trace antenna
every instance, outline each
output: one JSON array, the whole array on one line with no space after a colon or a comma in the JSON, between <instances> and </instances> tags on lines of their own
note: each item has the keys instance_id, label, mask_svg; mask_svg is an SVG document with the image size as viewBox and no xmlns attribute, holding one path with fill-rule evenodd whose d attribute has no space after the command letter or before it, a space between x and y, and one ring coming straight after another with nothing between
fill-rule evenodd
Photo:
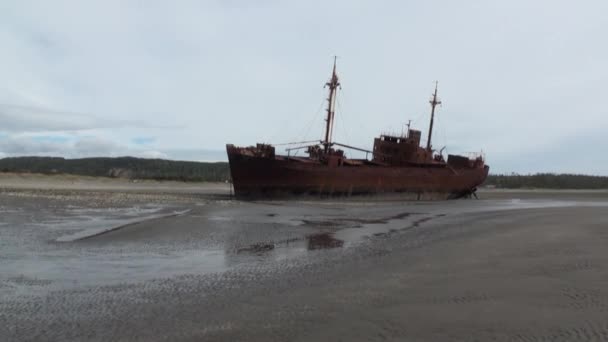
<instances>
[{"instance_id":1,"label":"antenna","mask_svg":"<svg viewBox=\"0 0 608 342\"><path fill-rule=\"evenodd\" d=\"M408 120L408 123L404 125L408 127L406 134L405 134L402 132L401 136L406 137L406 139L409 134L411 123L412 120Z\"/></svg>"}]
</instances>

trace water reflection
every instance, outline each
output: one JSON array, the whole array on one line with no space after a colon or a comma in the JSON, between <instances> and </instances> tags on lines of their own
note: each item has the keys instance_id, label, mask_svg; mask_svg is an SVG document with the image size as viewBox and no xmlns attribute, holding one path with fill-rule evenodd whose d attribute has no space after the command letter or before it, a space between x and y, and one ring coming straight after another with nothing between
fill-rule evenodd
<instances>
[{"instance_id":1,"label":"water reflection","mask_svg":"<svg viewBox=\"0 0 608 342\"><path fill-rule=\"evenodd\" d=\"M334 238L334 234L326 232L325 233L321 233L309 235L306 237L307 241L307 249L310 250L324 249L333 248L343 247L345 241L338 239Z\"/></svg>"},{"instance_id":2,"label":"water reflection","mask_svg":"<svg viewBox=\"0 0 608 342\"><path fill-rule=\"evenodd\" d=\"M259 243L253 244L247 247L237 249L237 254L240 253L246 252L253 253L263 253L269 251L274 250L276 244L272 243L267 243L261 242L263 243Z\"/></svg>"}]
</instances>

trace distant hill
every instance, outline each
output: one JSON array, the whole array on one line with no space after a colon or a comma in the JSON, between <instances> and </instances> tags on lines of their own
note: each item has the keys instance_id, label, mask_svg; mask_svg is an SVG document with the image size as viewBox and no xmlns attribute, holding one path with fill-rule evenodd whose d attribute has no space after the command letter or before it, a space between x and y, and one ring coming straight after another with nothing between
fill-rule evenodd
<instances>
[{"instance_id":1,"label":"distant hill","mask_svg":"<svg viewBox=\"0 0 608 342\"><path fill-rule=\"evenodd\" d=\"M12 157L0 159L0 172L36 173L47 174L71 174L89 176L113 177L141 179L196 181L222 182L229 179L229 168L228 163L224 162L207 163L203 162L177 161L158 159L150 159L127 157L107 158L103 157L95 158L67 159L56 157Z\"/></svg>"},{"instance_id":2,"label":"distant hill","mask_svg":"<svg viewBox=\"0 0 608 342\"><path fill-rule=\"evenodd\" d=\"M36 173L49 174L71 174L89 176L114 177L140 179L195 181L223 182L229 179L229 165L225 162L199 162L136 158L132 157L68 159L54 157L14 157L0 159L0 172ZM530 175L489 175L483 186L512 189L529 188L560 189L608 189L608 177L568 174L560 174L541 173Z\"/></svg>"},{"instance_id":3,"label":"distant hill","mask_svg":"<svg viewBox=\"0 0 608 342\"><path fill-rule=\"evenodd\" d=\"M497 188L516 189L530 188L553 189L608 189L608 177L602 176L596 176L572 174L563 174L539 173L530 175L519 175L515 174L509 175L489 175L483 186L492 186Z\"/></svg>"}]
</instances>

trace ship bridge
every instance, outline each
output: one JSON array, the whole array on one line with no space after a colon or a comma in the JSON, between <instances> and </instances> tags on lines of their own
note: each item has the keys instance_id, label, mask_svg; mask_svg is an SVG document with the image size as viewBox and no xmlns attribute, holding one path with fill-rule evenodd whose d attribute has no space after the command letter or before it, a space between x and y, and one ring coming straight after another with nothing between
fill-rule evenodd
<instances>
[{"instance_id":1,"label":"ship bridge","mask_svg":"<svg viewBox=\"0 0 608 342\"><path fill-rule=\"evenodd\" d=\"M412 129L409 129L406 136L400 136L382 135L374 140L374 145L373 150L374 154L373 161L393 165L429 164L438 162L433 159L433 155L432 151L420 147L421 131Z\"/></svg>"}]
</instances>

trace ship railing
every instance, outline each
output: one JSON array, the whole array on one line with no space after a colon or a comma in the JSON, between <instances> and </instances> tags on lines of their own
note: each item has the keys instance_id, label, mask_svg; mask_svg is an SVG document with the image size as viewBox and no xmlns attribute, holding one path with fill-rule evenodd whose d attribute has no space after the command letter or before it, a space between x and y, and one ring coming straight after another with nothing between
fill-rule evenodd
<instances>
[{"instance_id":1,"label":"ship railing","mask_svg":"<svg viewBox=\"0 0 608 342\"><path fill-rule=\"evenodd\" d=\"M293 152L291 151L296 151L296 155L298 150L307 149L313 146L317 146L320 144L322 144L322 141L310 141L306 142L300 142L300 144L304 143L308 144L306 145L299 146L287 148L285 149L288 154L287 159L288 157L288 159L292 157L291 153ZM282 144L285 145L293 145L291 144ZM316 144L309 144L313 142ZM295 158L295 153L294 156Z\"/></svg>"},{"instance_id":2,"label":"ship railing","mask_svg":"<svg viewBox=\"0 0 608 342\"><path fill-rule=\"evenodd\" d=\"M366 153L366 161L368 158L369 154L371 154L373 158L373 156L387 156L387 155L377 152L352 146L335 142L331 144L334 145L335 145L350 149L355 150Z\"/></svg>"},{"instance_id":3,"label":"ship railing","mask_svg":"<svg viewBox=\"0 0 608 342\"><path fill-rule=\"evenodd\" d=\"M394 138L407 139L408 137L408 136L407 132L403 132L403 131L398 133L394 131L381 131L380 134L380 136L384 136Z\"/></svg>"},{"instance_id":4,"label":"ship railing","mask_svg":"<svg viewBox=\"0 0 608 342\"><path fill-rule=\"evenodd\" d=\"M308 141L294 142L286 143L274 144L274 146L279 146L296 145L309 144L305 146L311 146L312 143L318 144L323 142L322 141L316 140L311 140L313 141ZM287 150L289 150L288 148Z\"/></svg>"},{"instance_id":5,"label":"ship railing","mask_svg":"<svg viewBox=\"0 0 608 342\"><path fill-rule=\"evenodd\" d=\"M316 144L312 144L314 145L307 145L294 147L285 149L287 152L291 152L291 151L303 149L313 146L319 146Z\"/></svg>"},{"instance_id":6,"label":"ship railing","mask_svg":"<svg viewBox=\"0 0 608 342\"><path fill-rule=\"evenodd\" d=\"M340 143L336 142L332 142L329 146L338 146L357 151L364 152L366 153L366 160L368 160L369 155L373 156L387 156L387 155L369 150ZM310 141L306 142L300 142L305 143L316 142L316 144L310 144L299 146L292 147L284 149L288 152L288 159L291 155L291 152L303 149L306 149L310 147L324 144L324 141ZM276 144L275 146L280 146L281 144ZM283 144L281 145L291 145L289 144Z\"/></svg>"},{"instance_id":7,"label":"ship railing","mask_svg":"<svg viewBox=\"0 0 608 342\"><path fill-rule=\"evenodd\" d=\"M485 159L485 155L483 151L479 152L467 152L463 153L468 159L473 161L477 160L481 160L484 161Z\"/></svg>"}]
</instances>

